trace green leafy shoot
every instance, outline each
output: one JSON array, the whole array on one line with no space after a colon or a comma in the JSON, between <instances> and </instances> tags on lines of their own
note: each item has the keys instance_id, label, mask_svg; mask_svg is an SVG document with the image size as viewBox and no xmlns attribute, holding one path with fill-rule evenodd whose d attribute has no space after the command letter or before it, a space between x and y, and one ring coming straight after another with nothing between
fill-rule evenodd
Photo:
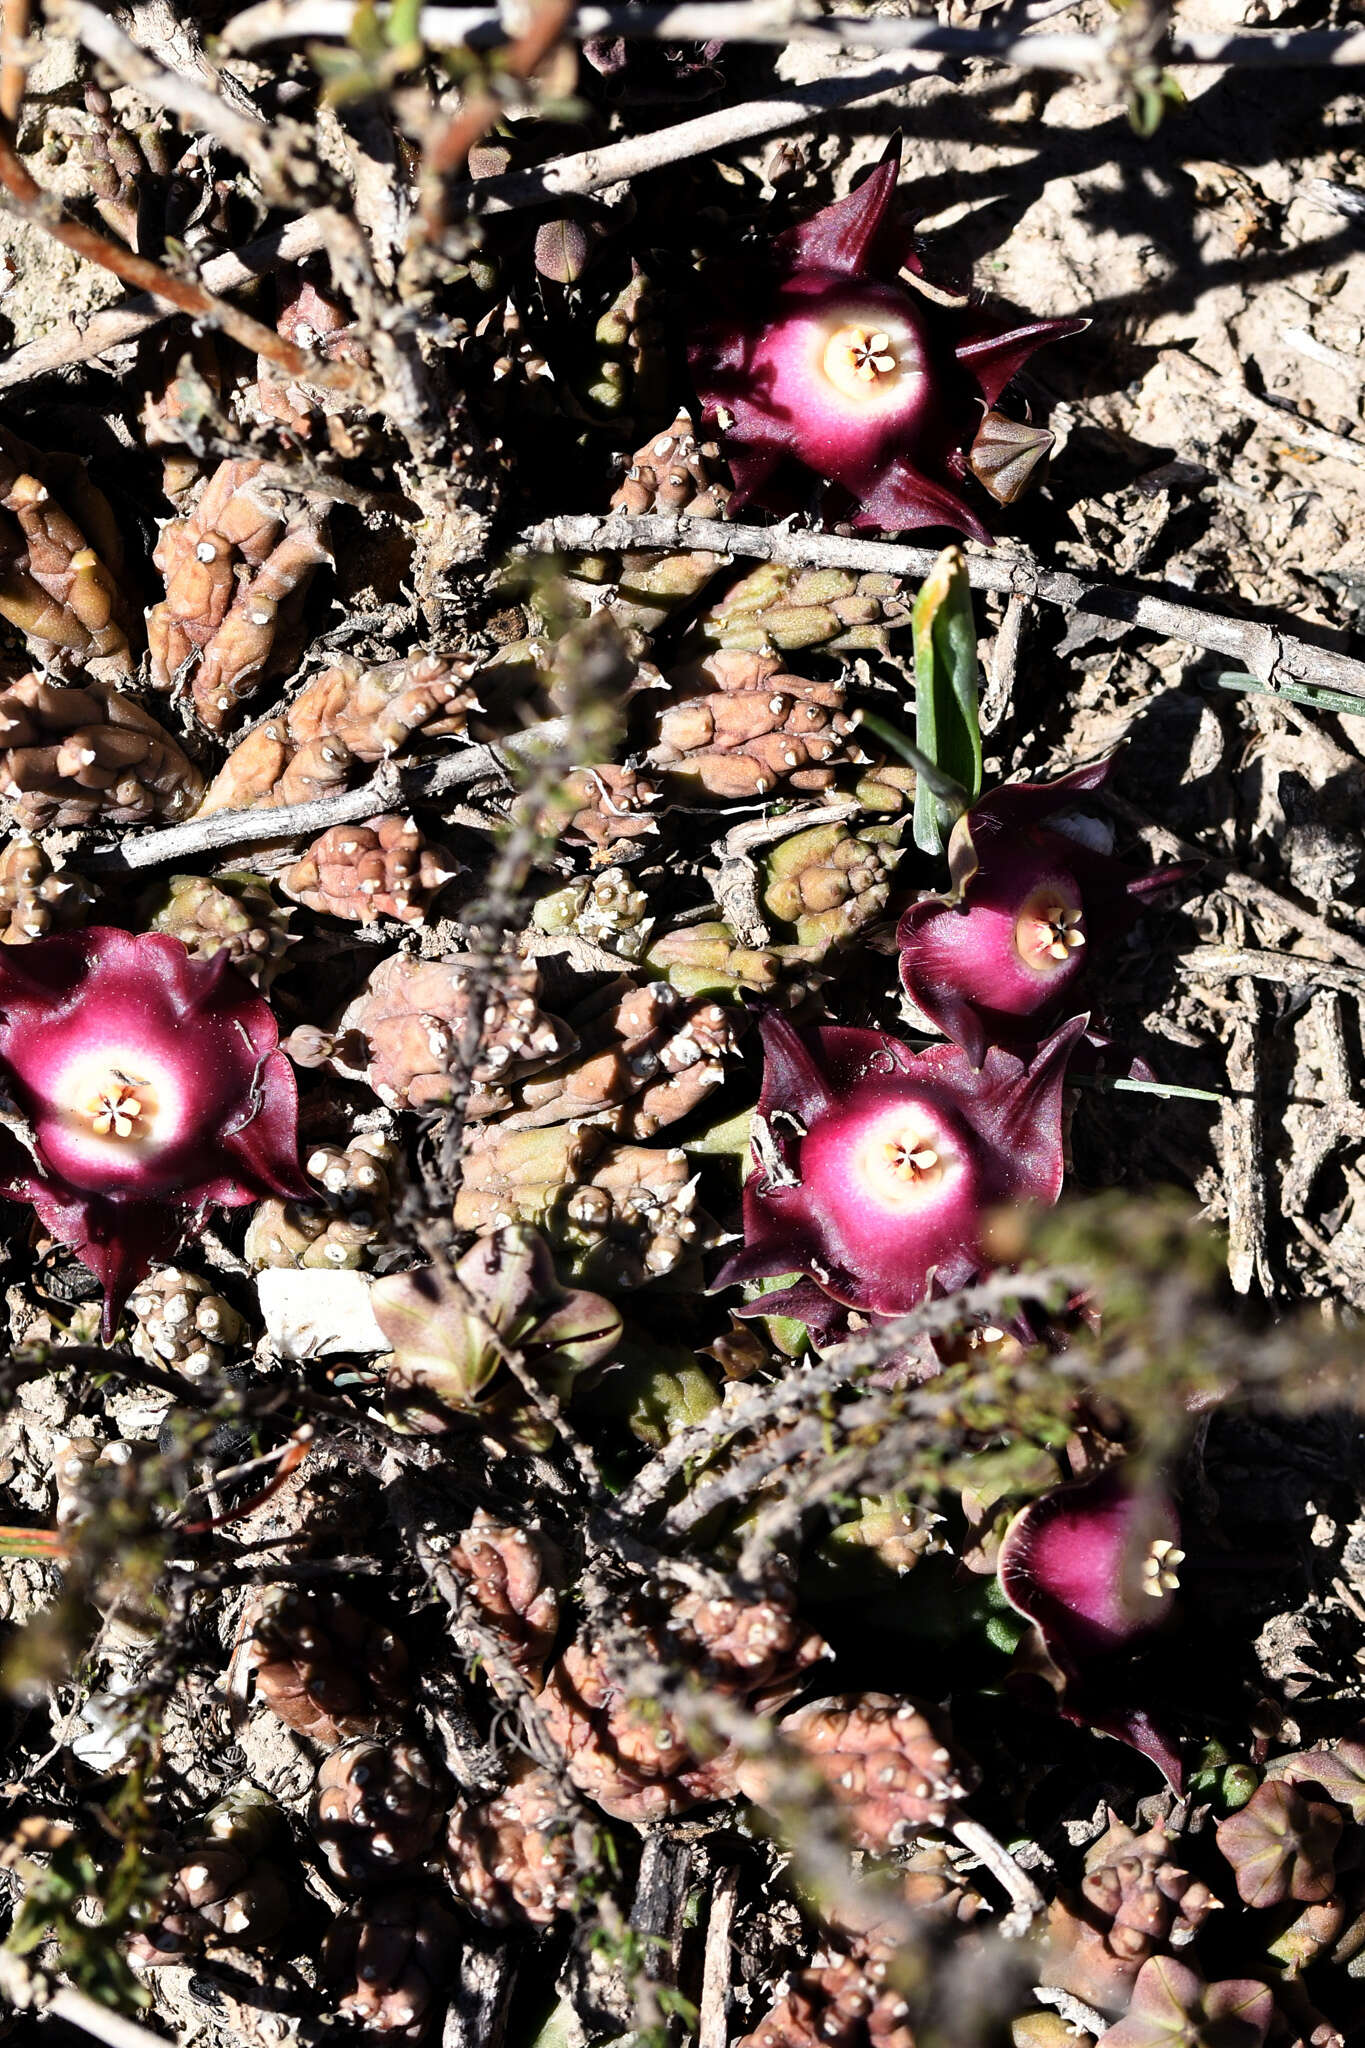
<instances>
[{"instance_id":1,"label":"green leafy shoot","mask_svg":"<svg viewBox=\"0 0 1365 2048\"><path fill-rule=\"evenodd\" d=\"M955 795L947 799L916 759L917 783L913 828L915 843L925 852L941 854L954 821L981 794L982 754L977 681L977 646L970 585L965 559L958 548L945 549L917 596L912 615L916 686L916 749L937 779L946 778L955 788Z\"/></svg>"}]
</instances>

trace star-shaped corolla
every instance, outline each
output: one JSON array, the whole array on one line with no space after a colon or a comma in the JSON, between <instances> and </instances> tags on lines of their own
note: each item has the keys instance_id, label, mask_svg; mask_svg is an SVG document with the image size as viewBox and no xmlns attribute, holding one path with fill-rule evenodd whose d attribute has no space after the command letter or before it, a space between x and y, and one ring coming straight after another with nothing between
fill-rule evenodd
<instances>
[{"instance_id":1,"label":"star-shaped corolla","mask_svg":"<svg viewBox=\"0 0 1365 2048\"><path fill-rule=\"evenodd\" d=\"M750 502L785 512L801 502L803 469L837 487L855 526L896 530L940 525L989 541L990 533L962 488L970 475L1001 503L1020 496L1052 442L1050 433L996 413L996 400L1037 347L1085 328L1084 319L1036 321L1001 329L973 310L945 307L901 282L904 253L893 248L888 217L900 162L896 144L853 194L778 237L722 308L693 335L688 357L709 428L722 436L736 487L731 512Z\"/></svg>"},{"instance_id":2,"label":"star-shaped corolla","mask_svg":"<svg viewBox=\"0 0 1365 2048\"><path fill-rule=\"evenodd\" d=\"M231 969L226 953L203 962L170 937L94 928L45 938L0 955L0 1079L32 1132L34 1153L7 1136L0 1158L0 1194L31 1203L45 1227L95 1274L105 1290L104 1334L110 1337L124 1298L154 1264L171 1256L214 1207L235 1207L270 1195L305 1196L311 1191L297 1160L297 1093L269 1005Z\"/></svg>"},{"instance_id":3,"label":"star-shaped corolla","mask_svg":"<svg viewBox=\"0 0 1365 2048\"><path fill-rule=\"evenodd\" d=\"M717 1275L717 1286L796 1272L807 1279L783 1293L767 1293L739 1313L792 1315L815 1326L821 1302L811 1300L813 1282L824 1302L888 1317L911 1310L929 1295L965 1285L991 1263L981 1241L988 1213L1007 1202L1055 1202L1063 1174L1061 1098L1068 1057L1087 1020L1073 1017L1027 1057L995 1047L976 1070L958 1048L945 1045L916 1051L879 1031L824 1026L803 1037L786 1018L769 1014L762 1023L766 1070L755 1122L754 1163L743 1197L744 1245Z\"/></svg>"},{"instance_id":4,"label":"star-shaped corolla","mask_svg":"<svg viewBox=\"0 0 1365 2048\"><path fill-rule=\"evenodd\" d=\"M1180 878L1187 870L1168 867L1144 876L1068 834L1044 829L1046 821L1109 779L1112 757L1047 784L1010 784L990 792L956 823L948 848L954 887L948 895L926 897L906 910L897 930L902 981L915 1007L979 1065L989 1044L1033 1040L1077 1003L1077 984L1090 959L1134 924L1146 895Z\"/></svg>"}]
</instances>

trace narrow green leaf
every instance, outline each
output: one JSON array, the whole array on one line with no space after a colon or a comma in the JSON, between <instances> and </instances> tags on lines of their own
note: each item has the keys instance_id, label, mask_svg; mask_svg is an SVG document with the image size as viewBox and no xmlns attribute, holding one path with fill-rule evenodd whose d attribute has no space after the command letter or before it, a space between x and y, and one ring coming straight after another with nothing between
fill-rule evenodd
<instances>
[{"instance_id":1,"label":"narrow green leaf","mask_svg":"<svg viewBox=\"0 0 1365 2048\"><path fill-rule=\"evenodd\" d=\"M420 19L422 0L393 0L393 4L384 24L385 32L390 46L397 49L421 48Z\"/></svg>"},{"instance_id":2,"label":"narrow green leaf","mask_svg":"<svg viewBox=\"0 0 1365 2048\"><path fill-rule=\"evenodd\" d=\"M977 647L970 586L965 560L959 548L945 549L918 594L912 614L916 684L916 748L928 764L964 791L969 804L981 793L982 755L977 686ZM940 853L957 813L939 797L923 772L916 791L914 839L923 852Z\"/></svg>"},{"instance_id":3,"label":"narrow green leaf","mask_svg":"<svg viewBox=\"0 0 1365 2048\"><path fill-rule=\"evenodd\" d=\"M924 782L954 819L966 809L971 800L969 794L958 781L937 767L891 723L874 714L862 712L858 715L860 728L869 732L908 764L914 767L918 778Z\"/></svg>"}]
</instances>

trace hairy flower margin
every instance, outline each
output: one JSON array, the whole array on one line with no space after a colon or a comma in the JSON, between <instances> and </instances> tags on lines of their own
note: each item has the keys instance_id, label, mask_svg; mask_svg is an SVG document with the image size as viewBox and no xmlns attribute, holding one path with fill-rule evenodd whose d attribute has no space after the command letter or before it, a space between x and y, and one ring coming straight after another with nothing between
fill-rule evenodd
<instances>
[{"instance_id":1,"label":"hairy flower margin","mask_svg":"<svg viewBox=\"0 0 1365 2048\"><path fill-rule=\"evenodd\" d=\"M134 1286L203 1224L211 1208L245 1205L267 1195L307 1196L311 1190L298 1164L296 1087L269 1006L231 968L226 953L198 961L170 936L96 927L41 939L0 956L0 1075L33 1134L32 1155L8 1132L0 1152L0 1194L33 1205L44 1227L96 1276L105 1291L103 1335L111 1338L120 1308Z\"/></svg>"},{"instance_id":2,"label":"hairy flower margin","mask_svg":"<svg viewBox=\"0 0 1365 2048\"><path fill-rule=\"evenodd\" d=\"M1145 897L1179 879L1187 870L1168 866L1146 875L1066 834L1044 829L1046 822L1084 795L1103 788L1113 771L1114 756L1045 784L1008 784L991 792L956 822L947 851L953 886L946 895L925 897L905 911L897 930L902 982L917 1009L979 1067L989 1044L1033 1041L1076 1002L1077 984L1096 950L1112 944L1136 921Z\"/></svg>"},{"instance_id":3,"label":"hairy flower margin","mask_svg":"<svg viewBox=\"0 0 1365 2048\"><path fill-rule=\"evenodd\" d=\"M931 1293L966 1286L989 1262L980 1240L988 1211L1007 1202L1055 1202L1063 1174L1061 1097L1068 1056L1086 1026L1084 1015L1069 1020L1027 1058L993 1046L977 1070L955 1046L936 1046L917 1052L880 1031L822 1026L804 1037L784 1018L770 1014L762 1019L765 1068L753 1143L754 1164L743 1194L744 1247L721 1268L716 1287L798 1272L806 1279L742 1307L739 1314L789 1315L821 1334L837 1326L846 1308L888 1317L911 1310Z\"/></svg>"},{"instance_id":4,"label":"hairy flower margin","mask_svg":"<svg viewBox=\"0 0 1365 2048\"><path fill-rule=\"evenodd\" d=\"M721 314L694 332L688 355L708 431L721 434L735 485L731 513L750 502L783 513L803 503L802 470L839 488L855 526L896 530L941 525L989 543L992 534L958 488L971 474L1002 504L1020 496L1053 440L1049 432L1007 419L994 409L1002 392L1039 346L1084 330L1086 319L1041 320L1003 329L972 307L950 309L904 285L900 271L919 272L917 260L896 244L889 216L899 169L899 140L853 193L774 239L768 264L739 283Z\"/></svg>"}]
</instances>

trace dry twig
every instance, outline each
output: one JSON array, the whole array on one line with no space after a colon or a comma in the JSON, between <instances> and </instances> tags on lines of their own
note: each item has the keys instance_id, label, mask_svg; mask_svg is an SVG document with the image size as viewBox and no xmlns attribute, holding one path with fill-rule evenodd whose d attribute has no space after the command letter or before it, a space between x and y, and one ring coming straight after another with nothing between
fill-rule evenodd
<instances>
[{"instance_id":1,"label":"dry twig","mask_svg":"<svg viewBox=\"0 0 1365 2048\"><path fill-rule=\"evenodd\" d=\"M1115 35L1021 32L1011 27L949 27L919 15L822 16L799 4L776 8L767 0L692 0L675 6L583 6L573 12L562 32L578 39L613 36L786 45L809 41L831 47L988 59L1022 68L1103 75L1112 63ZM1172 64L1253 68L1365 66L1365 30L1296 31L1175 32L1164 59ZM271 41L349 35L353 13L351 0L263 0L230 21L222 39L229 49L246 50ZM494 7L434 6L422 8L419 31L424 42L439 47L495 48L512 40L505 11Z\"/></svg>"},{"instance_id":2,"label":"dry twig","mask_svg":"<svg viewBox=\"0 0 1365 2048\"><path fill-rule=\"evenodd\" d=\"M1243 383L1223 378L1183 350L1169 349L1161 351L1160 360L1164 365L1218 407L1251 420L1267 428L1285 442L1331 459L1346 461L1357 466L1365 465L1365 441L1334 433L1302 418L1287 406L1276 404L1249 390Z\"/></svg>"},{"instance_id":3,"label":"dry twig","mask_svg":"<svg viewBox=\"0 0 1365 2048\"><path fill-rule=\"evenodd\" d=\"M148 292L97 312L78 324L73 322L14 351L0 366L0 389L10 388L78 362L94 359L173 317L179 308ZM240 251L226 252L205 262L199 275L202 288L216 296L246 287L272 271L298 262L323 247L323 225L319 217L311 214L255 240ZM309 358L309 379L317 376Z\"/></svg>"},{"instance_id":4,"label":"dry twig","mask_svg":"<svg viewBox=\"0 0 1365 2048\"><path fill-rule=\"evenodd\" d=\"M1365 662L1311 644L1261 622L1221 615L1142 590L1100 583L997 553L967 556L969 576L974 589L1021 595L1207 649L1243 662L1252 675L1274 687L1283 684L1321 685L1359 697L1365 715ZM547 520L523 533L522 541L532 552L708 549L725 554L800 566L841 567L882 572L918 580L928 575L938 557L933 549L779 526L762 527L662 515L612 515L573 515Z\"/></svg>"},{"instance_id":5,"label":"dry twig","mask_svg":"<svg viewBox=\"0 0 1365 2048\"><path fill-rule=\"evenodd\" d=\"M323 384L336 384L340 370L344 384L355 374L345 365L337 365L315 358L278 333L193 281L181 278L66 215L60 203L34 181L9 136L0 134L0 182L6 195L6 204L80 257L112 272L122 280L169 302L170 307L217 326L245 347L282 364L292 375Z\"/></svg>"}]
</instances>

